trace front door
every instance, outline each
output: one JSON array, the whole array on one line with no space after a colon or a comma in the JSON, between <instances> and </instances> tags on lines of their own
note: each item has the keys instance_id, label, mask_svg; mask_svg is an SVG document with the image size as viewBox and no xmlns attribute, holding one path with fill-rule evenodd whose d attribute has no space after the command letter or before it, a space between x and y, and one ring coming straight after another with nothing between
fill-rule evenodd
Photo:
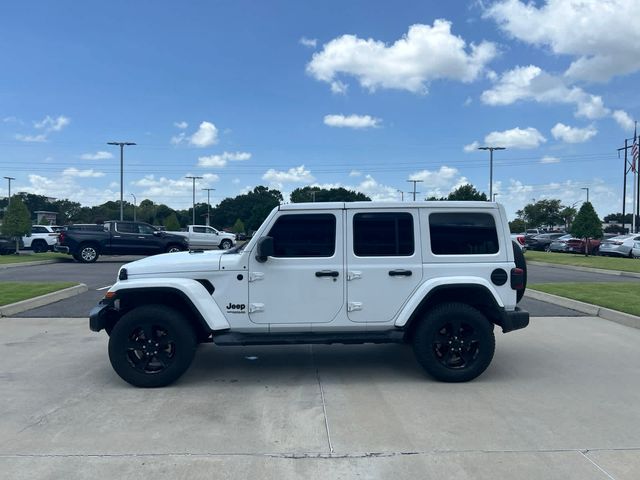
<instances>
[{"instance_id":1,"label":"front door","mask_svg":"<svg viewBox=\"0 0 640 480\"><path fill-rule=\"evenodd\" d=\"M261 263L252 254L249 265L249 315L252 322L263 324L306 324L331 322L343 308L344 300L343 211L319 210L312 213L284 213L276 218L268 234L274 241L274 255Z\"/></svg>"},{"instance_id":2,"label":"front door","mask_svg":"<svg viewBox=\"0 0 640 480\"><path fill-rule=\"evenodd\" d=\"M348 211L347 216L348 231L346 252L347 258L347 303L348 317L352 322L375 323L390 322L420 283L422 278L422 258L419 239L420 234L418 209L395 211L382 210Z\"/></svg>"}]
</instances>

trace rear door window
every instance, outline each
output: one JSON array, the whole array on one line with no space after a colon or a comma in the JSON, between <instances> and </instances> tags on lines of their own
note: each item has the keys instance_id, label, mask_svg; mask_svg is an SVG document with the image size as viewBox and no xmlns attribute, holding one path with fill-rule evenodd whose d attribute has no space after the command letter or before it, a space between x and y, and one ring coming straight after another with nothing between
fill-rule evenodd
<instances>
[{"instance_id":1,"label":"rear door window","mask_svg":"<svg viewBox=\"0 0 640 480\"><path fill-rule=\"evenodd\" d=\"M414 233L413 216L406 212L385 212L381 213L358 213L353 216L353 243L354 255L361 257L404 256L411 256L414 252Z\"/></svg>"},{"instance_id":2,"label":"rear door window","mask_svg":"<svg viewBox=\"0 0 640 480\"><path fill-rule=\"evenodd\" d=\"M495 222L492 215L485 213L461 212L447 212L443 213L433 213L429 215L429 223L431 251L437 255L471 255L494 254L498 252L499 246Z\"/></svg>"}]
</instances>

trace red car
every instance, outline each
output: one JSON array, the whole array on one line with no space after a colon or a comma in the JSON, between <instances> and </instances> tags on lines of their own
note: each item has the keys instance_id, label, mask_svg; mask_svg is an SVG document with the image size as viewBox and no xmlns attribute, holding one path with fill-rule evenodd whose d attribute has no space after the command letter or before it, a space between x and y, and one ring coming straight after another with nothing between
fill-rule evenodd
<instances>
[{"instance_id":1,"label":"red car","mask_svg":"<svg viewBox=\"0 0 640 480\"><path fill-rule=\"evenodd\" d=\"M567 252L576 253L585 253L585 240L577 238L572 238L566 241L567 247ZM598 253L601 241L600 239L589 239L589 254L596 254Z\"/></svg>"}]
</instances>

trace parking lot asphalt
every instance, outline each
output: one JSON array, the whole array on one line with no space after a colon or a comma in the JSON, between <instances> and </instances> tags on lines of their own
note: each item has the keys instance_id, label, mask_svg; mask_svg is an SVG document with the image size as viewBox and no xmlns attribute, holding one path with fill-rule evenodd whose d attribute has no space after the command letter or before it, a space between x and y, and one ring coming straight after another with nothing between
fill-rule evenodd
<instances>
[{"instance_id":1,"label":"parking lot asphalt","mask_svg":"<svg viewBox=\"0 0 640 480\"><path fill-rule=\"evenodd\" d=\"M640 475L640 349L640 331L594 317L570 318L533 318L529 328L497 337L496 355L490 368L475 381L463 384L442 384L429 379L418 366L408 345L249 347L200 346L191 369L173 386L150 391L126 385L112 370L107 357L107 335L89 332L83 319L0 318L0 471L4 479L172 478L290 479L299 478L569 479L636 480Z\"/></svg>"},{"instance_id":2,"label":"parking lot asphalt","mask_svg":"<svg viewBox=\"0 0 640 480\"><path fill-rule=\"evenodd\" d=\"M84 294L24 312L19 316L26 317L87 317L89 311L103 297L105 288L113 283L121 265L142 257L128 256L102 257L94 264L82 264L75 262L66 262L48 265L28 266L6 270L0 270L0 280L23 281L37 281L58 280L75 281L87 284L89 290ZM558 267L545 267L530 264L528 268L529 283L539 283L568 281L613 282L640 282L637 278L576 271ZM536 300L525 298L519 305L534 316L579 316L584 314L572 310Z\"/></svg>"}]
</instances>

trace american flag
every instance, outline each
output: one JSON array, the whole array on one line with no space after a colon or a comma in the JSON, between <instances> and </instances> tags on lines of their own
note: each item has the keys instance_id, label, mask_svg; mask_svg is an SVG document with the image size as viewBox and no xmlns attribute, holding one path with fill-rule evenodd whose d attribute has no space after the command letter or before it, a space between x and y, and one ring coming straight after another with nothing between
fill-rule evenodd
<instances>
[{"instance_id":1,"label":"american flag","mask_svg":"<svg viewBox=\"0 0 640 480\"><path fill-rule=\"evenodd\" d=\"M632 161L631 168L634 173L636 172L637 167L639 159L639 149L637 133L637 128L638 127L634 128L634 142L632 148Z\"/></svg>"}]
</instances>

